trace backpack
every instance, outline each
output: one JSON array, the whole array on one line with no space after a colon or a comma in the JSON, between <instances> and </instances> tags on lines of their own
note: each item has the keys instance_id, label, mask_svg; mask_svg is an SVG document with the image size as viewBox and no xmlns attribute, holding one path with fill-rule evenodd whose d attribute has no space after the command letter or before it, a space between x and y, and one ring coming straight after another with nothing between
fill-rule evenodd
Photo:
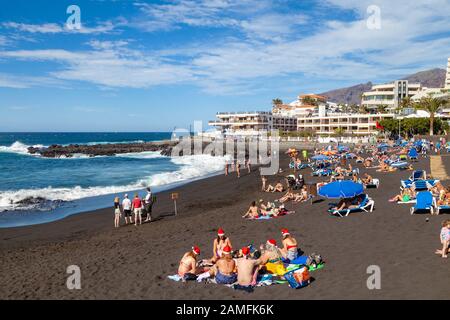
<instances>
[{"instance_id":1,"label":"backpack","mask_svg":"<svg viewBox=\"0 0 450 320\"><path fill-rule=\"evenodd\" d=\"M315 268L323 262L323 260L320 254L312 253L313 254L309 255L306 261L306 265L309 267L311 267Z\"/></svg>"}]
</instances>

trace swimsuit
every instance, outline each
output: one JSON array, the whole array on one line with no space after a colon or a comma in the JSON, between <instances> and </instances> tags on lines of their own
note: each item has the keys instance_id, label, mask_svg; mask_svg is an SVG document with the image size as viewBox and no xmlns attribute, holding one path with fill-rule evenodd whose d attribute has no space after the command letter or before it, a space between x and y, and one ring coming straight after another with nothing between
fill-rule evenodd
<instances>
[{"instance_id":1,"label":"swimsuit","mask_svg":"<svg viewBox=\"0 0 450 320\"><path fill-rule=\"evenodd\" d=\"M225 275L221 273L218 271L215 278L217 284L232 284L236 282L237 280L237 274L235 273L230 274L232 275Z\"/></svg>"}]
</instances>

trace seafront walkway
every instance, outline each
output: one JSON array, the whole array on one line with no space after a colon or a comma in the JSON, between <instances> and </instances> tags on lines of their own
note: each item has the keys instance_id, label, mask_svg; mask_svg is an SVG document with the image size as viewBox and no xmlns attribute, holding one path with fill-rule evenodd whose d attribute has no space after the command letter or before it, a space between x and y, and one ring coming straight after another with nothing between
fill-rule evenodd
<instances>
[{"instance_id":1,"label":"seafront walkway","mask_svg":"<svg viewBox=\"0 0 450 320\"><path fill-rule=\"evenodd\" d=\"M430 157L430 170L431 176L442 181L445 180L450 180L449 174L448 174L450 167L450 155L433 155L431 156Z\"/></svg>"}]
</instances>

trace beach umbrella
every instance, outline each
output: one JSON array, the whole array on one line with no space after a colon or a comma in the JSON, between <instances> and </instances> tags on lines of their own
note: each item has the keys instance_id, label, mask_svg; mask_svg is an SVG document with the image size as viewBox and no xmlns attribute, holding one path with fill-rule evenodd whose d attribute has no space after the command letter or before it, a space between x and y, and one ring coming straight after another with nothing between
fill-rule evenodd
<instances>
[{"instance_id":1,"label":"beach umbrella","mask_svg":"<svg viewBox=\"0 0 450 320\"><path fill-rule=\"evenodd\" d=\"M341 180L339 181L335 181L327 184L320 188L318 192L320 196L333 199L338 198L351 198L361 194L364 192L364 188L362 184L358 183L348 180Z\"/></svg>"},{"instance_id":2,"label":"beach umbrella","mask_svg":"<svg viewBox=\"0 0 450 320\"><path fill-rule=\"evenodd\" d=\"M378 145L377 148L379 149L388 148L389 146L389 145L385 143L382 143Z\"/></svg>"},{"instance_id":3,"label":"beach umbrella","mask_svg":"<svg viewBox=\"0 0 450 320\"><path fill-rule=\"evenodd\" d=\"M311 158L316 161L323 161L331 159L327 156L323 155L317 155Z\"/></svg>"}]
</instances>

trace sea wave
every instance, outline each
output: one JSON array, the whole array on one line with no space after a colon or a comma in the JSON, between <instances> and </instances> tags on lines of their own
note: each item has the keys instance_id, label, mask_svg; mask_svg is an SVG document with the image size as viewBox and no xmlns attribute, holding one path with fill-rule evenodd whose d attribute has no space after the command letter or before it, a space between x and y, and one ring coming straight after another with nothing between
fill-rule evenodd
<instances>
[{"instance_id":1,"label":"sea wave","mask_svg":"<svg viewBox=\"0 0 450 320\"><path fill-rule=\"evenodd\" d=\"M0 212L6 211L38 209L43 210L44 204L49 210L54 208L55 203L75 201L84 198L112 194L122 193L134 190L142 189L148 186L161 186L191 180L219 172L224 167L225 161L225 157L215 157L208 155L195 155L193 156L173 157L170 161L182 167L177 171L167 172L150 175L131 184L120 186L98 186L84 187L76 186L69 188L61 188L51 187L36 189L24 189L12 191L0 191ZM147 156L155 156L152 153Z\"/></svg>"},{"instance_id":2,"label":"sea wave","mask_svg":"<svg viewBox=\"0 0 450 320\"><path fill-rule=\"evenodd\" d=\"M12 153L29 155L28 150L29 146L30 148L32 146L19 142L21 141L16 141L10 146L0 146L0 152L8 153ZM38 148L46 147L43 145L33 145L33 147Z\"/></svg>"}]
</instances>

